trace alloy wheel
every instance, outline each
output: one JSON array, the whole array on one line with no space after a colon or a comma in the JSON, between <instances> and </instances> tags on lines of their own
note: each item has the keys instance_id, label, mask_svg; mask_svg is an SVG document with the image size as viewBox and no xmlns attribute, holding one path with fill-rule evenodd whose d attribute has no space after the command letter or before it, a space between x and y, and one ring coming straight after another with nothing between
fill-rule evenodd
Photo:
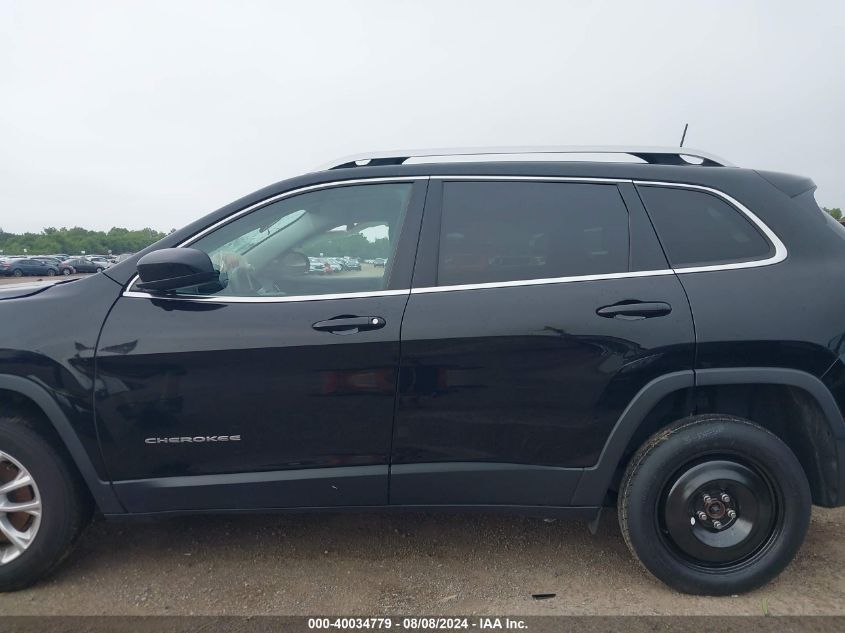
<instances>
[{"instance_id":1,"label":"alloy wheel","mask_svg":"<svg viewBox=\"0 0 845 633\"><path fill-rule=\"evenodd\" d=\"M34 541L41 523L42 504L37 485L28 470L19 462L7 453L0 451L0 566L17 559Z\"/></svg>"}]
</instances>

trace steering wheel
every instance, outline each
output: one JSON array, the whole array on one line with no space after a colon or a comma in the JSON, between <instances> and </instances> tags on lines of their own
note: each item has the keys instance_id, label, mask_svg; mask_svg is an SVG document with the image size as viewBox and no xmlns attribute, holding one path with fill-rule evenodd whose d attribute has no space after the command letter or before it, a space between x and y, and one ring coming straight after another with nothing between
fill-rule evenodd
<instances>
[{"instance_id":1,"label":"steering wheel","mask_svg":"<svg viewBox=\"0 0 845 633\"><path fill-rule=\"evenodd\" d=\"M233 294L240 296L255 296L260 295L263 287L257 276L249 266L239 266L228 273L229 287Z\"/></svg>"}]
</instances>

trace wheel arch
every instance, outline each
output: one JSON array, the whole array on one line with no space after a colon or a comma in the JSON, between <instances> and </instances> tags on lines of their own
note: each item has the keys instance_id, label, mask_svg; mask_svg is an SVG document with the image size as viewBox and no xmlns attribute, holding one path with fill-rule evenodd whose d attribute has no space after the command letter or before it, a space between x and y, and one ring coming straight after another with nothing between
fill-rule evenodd
<instances>
[{"instance_id":1,"label":"wheel arch","mask_svg":"<svg viewBox=\"0 0 845 633\"><path fill-rule=\"evenodd\" d=\"M101 512L111 514L120 514L125 512L113 491L110 482L101 480L89 456L68 419L55 400L44 387L25 377L5 374L0 374L0 390L11 393L38 411L49 424L68 454Z\"/></svg>"},{"instance_id":2,"label":"wheel arch","mask_svg":"<svg viewBox=\"0 0 845 633\"><path fill-rule=\"evenodd\" d=\"M810 483L814 504L831 507L845 503L845 421L832 394L820 379L804 371L786 368L747 367L743 368L720 368L683 371L658 377L643 387L624 410L612 431L596 464L585 469L573 497L572 505L591 505L602 504L631 454L651 434L679 417L702 413L722 413L748 418L775 432L796 454ZM800 424L789 424L796 416Z\"/></svg>"}]
</instances>

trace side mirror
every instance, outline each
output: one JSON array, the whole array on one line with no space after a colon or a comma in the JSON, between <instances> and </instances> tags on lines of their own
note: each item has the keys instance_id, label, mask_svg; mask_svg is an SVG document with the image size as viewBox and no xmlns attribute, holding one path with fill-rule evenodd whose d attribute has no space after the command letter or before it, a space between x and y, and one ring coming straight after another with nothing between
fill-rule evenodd
<instances>
[{"instance_id":1,"label":"side mirror","mask_svg":"<svg viewBox=\"0 0 845 633\"><path fill-rule=\"evenodd\" d=\"M219 273L214 267L208 255L204 252L196 249L186 248L168 248L158 250L143 256L137 263L137 271L140 278L137 288L143 291L168 291L192 286L196 286L214 283L219 285L220 279Z\"/></svg>"}]
</instances>

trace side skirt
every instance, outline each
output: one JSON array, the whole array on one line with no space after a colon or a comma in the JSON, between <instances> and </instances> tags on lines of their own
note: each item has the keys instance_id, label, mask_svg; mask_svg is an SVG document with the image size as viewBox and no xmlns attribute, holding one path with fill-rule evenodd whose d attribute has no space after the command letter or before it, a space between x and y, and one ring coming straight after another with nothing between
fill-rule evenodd
<instances>
[{"instance_id":1,"label":"side skirt","mask_svg":"<svg viewBox=\"0 0 845 633\"><path fill-rule=\"evenodd\" d=\"M572 507L517 505L373 505L371 506L334 506L254 509L248 508L234 508L218 510L183 510L103 515L107 520L123 522L140 522L177 517L199 515L264 514L354 513L422 513L511 515L569 520L583 520L589 522L596 522L602 508L598 507Z\"/></svg>"},{"instance_id":2,"label":"side skirt","mask_svg":"<svg viewBox=\"0 0 845 633\"><path fill-rule=\"evenodd\" d=\"M301 469L261 472L168 477L113 482L114 490L130 513L244 511L281 507L299 508L350 505L379 505L387 503L388 465Z\"/></svg>"},{"instance_id":3,"label":"side skirt","mask_svg":"<svg viewBox=\"0 0 845 633\"><path fill-rule=\"evenodd\" d=\"M391 465L390 484L390 503L398 505L451 505L460 506L481 504L488 505L569 507L573 495L583 474L583 469L523 464L484 462L441 462L437 463L397 464Z\"/></svg>"}]
</instances>

